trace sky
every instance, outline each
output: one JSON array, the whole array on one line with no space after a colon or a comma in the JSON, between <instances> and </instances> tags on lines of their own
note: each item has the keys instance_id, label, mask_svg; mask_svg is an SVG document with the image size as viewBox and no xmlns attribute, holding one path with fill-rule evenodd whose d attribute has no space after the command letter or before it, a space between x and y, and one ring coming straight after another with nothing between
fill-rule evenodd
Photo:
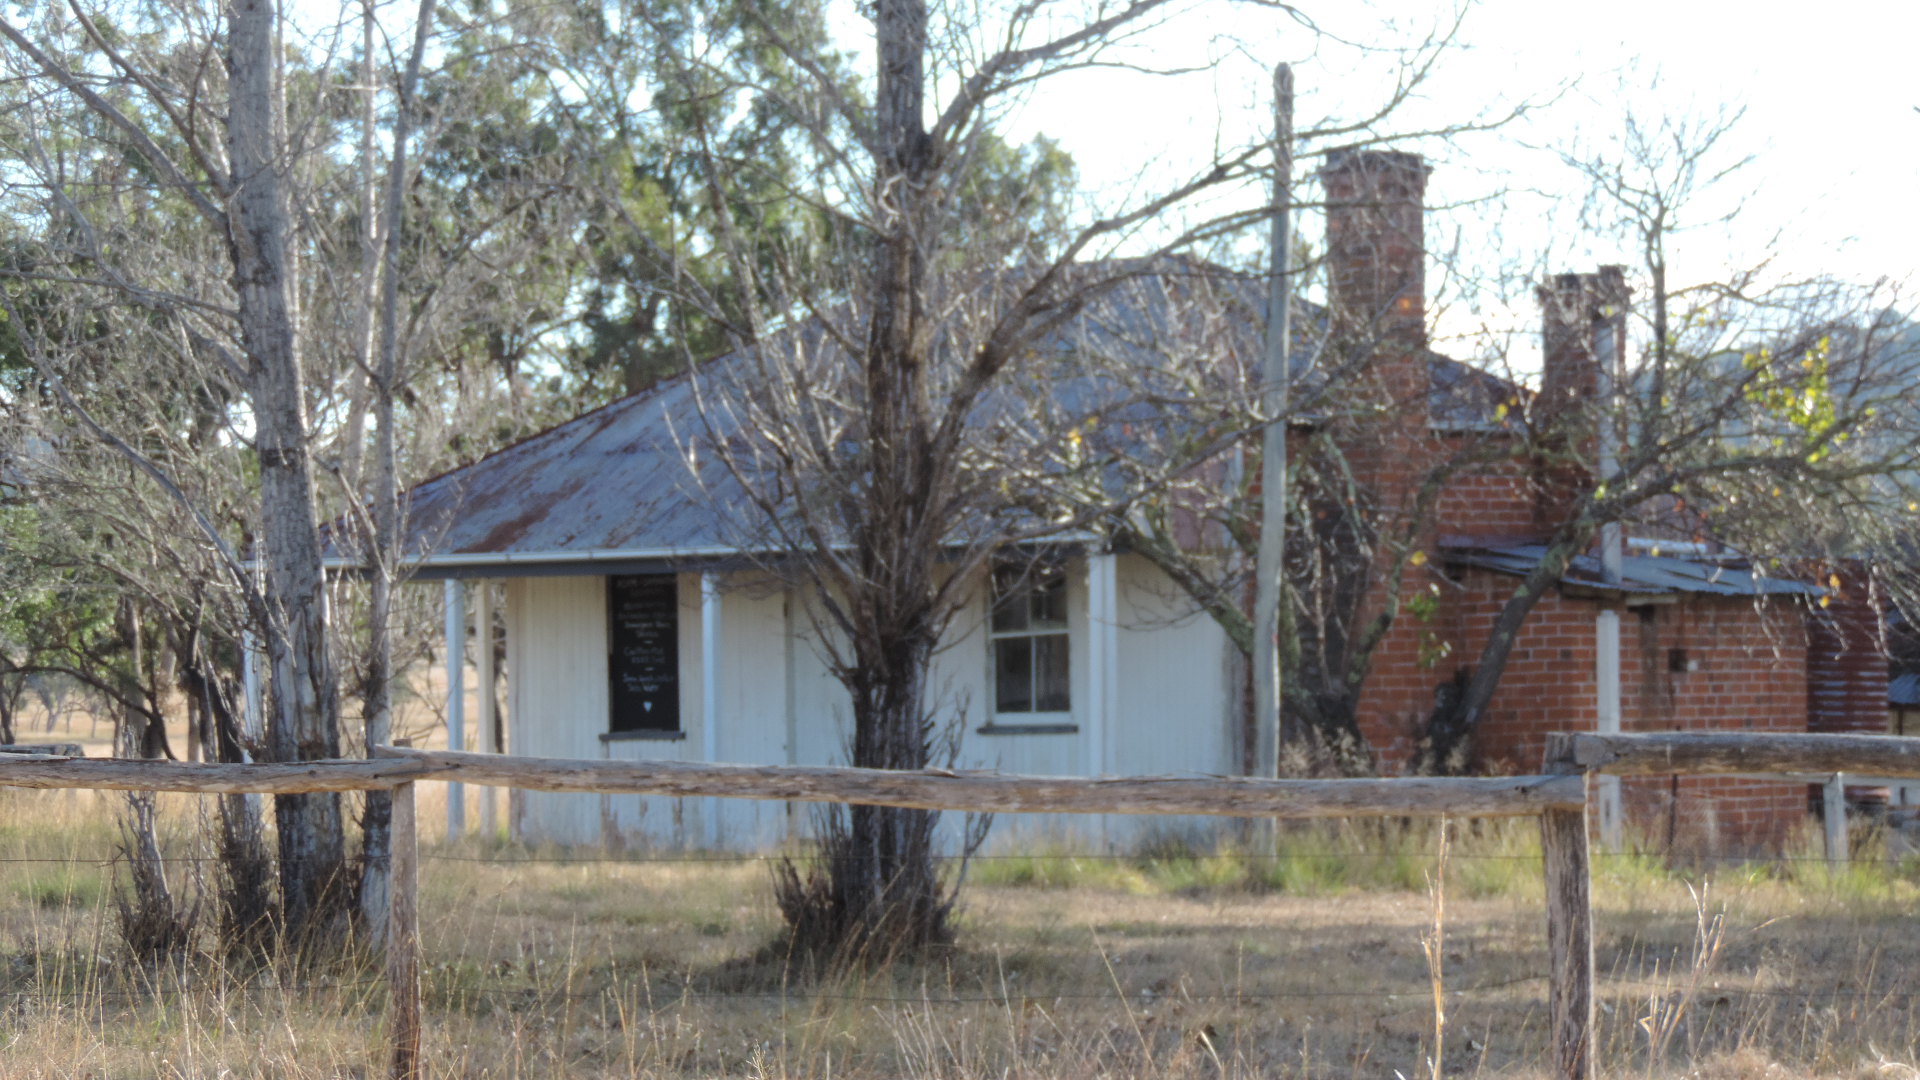
<instances>
[{"instance_id":1,"label":"sky","mask_svg":"<svg viewBox=\"0 0 1920 1080\"><path fill-rule=\"evenodd\" d=\"M1586 183L1559 158L1563 149L1607 150L1632 113L1645 123L1743 113L1711 161L1726 164L1752 157L1695 205L1696 227L1675 237L1677 278L1709 281L1764 262L1777 275L1833 274L1862 284L1886 278L1920 288L1920 83L1911 73L1920 38L1920 5L1852 0L1807 4L1626 0L1606 5L1569 5L1530 0L1480 0L1469 5L1415 101L1378 127L1382 133L1421 131L1530 106L1526 116L1491 133L1405 141L1433 165L1428 241L1450 270L1430 277L1443 339L1492 325L1517 333L1535 319L1516 276L1636 261L1632 244L1578 220ZM1270 66L1291 62L1297 86L1296 126L1302 129L1367 110L1392 84L1391 58L1353 45L1411 44L1453 20L1457 9L1438 3L1327 3L1324 12L1307 7L1323 35L1228 0L1197 0L1128 48L1126 60L1203 69L1173 78L1116 70L1076 73L1046 83L1000 121L1014 139L1045 132L1073 154L1088 189L1110 200L1210 158L1216 145L1233 145L1271 122ZM1489 284L1505 268L1508 285Z\"/></svg>"}]
</instances>

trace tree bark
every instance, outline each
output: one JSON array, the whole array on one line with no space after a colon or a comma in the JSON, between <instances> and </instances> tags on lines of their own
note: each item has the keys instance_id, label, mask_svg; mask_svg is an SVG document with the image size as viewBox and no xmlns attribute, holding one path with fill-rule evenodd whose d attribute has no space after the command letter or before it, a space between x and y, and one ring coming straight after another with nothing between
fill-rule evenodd
<instances>
[{"instance_id":1,"label":"tree bark","mask_svg":"<svg viewBox=\"0 0 1920 1080\"><path fill-rule=\"evenodd\" d=\"M9 679L0 684L0 746L15 743L14 719L18 697L17 681ZM4 659L0 659L0 666L5 664Z\"/></svg>"},{"instance_id":2,"label":"tree bark","mask_svg":"<svg viewBox=\"0 0 1920 1080\"><path fill-rule=\"evenodd\" d=\"M326 639L327 611L314 502L302 366L294 332L289 210L284 172L288 162L280 125L274 4L267 0L237 0L229 7L228 66L230 96L226 139L234 186L226 220L242 342L248 358L262 494L261 551L267 582L266 636L273 682L267 749L274 760L293 761L338 757L340 747L336 685ZM340 907L344 845L337 793L276 795L283 919L289 931L308 933L320 930Z\"/></svg>"}]
</instances>

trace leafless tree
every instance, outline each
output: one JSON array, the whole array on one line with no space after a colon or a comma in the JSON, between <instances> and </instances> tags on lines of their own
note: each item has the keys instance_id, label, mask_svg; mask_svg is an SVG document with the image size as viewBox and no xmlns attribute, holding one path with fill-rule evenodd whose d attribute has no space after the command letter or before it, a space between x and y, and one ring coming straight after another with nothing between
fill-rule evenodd
<instances>
[{"instance_id":1,"label":"leafless tree","mask_svg":"<svg viewBox=\"0 0 1920 1080\"><path fill-rule=\"evenodd\" d=\"M955 710L928 685L928 663L950 623L998 560L1032 558L1033 545L1091 532L1120 502L1070 509L1052 494L1094 453L1088 423L1124 422L1117 380L1093 377L1072 359L1073 340L1119 319L1126 290L1205 290L1206 269L1171 258L1266 220L1255 181L1269 165L1272 146L1264 134L1189 166L1160 188L1093 212L1047 213L1045 147L1009 148L991 130L1003 110L1064 72L1138 63L1129 46L1193 11L1152 0L1070 11L1039 4L964 13L914 0L884 0L872 10L874 48L865 86L798 40L791 27L762 14L747 22L743 52L774 49L800 76L782 85L708 57L687 57L669 86L681 96L748 94L800 124L789 151L808 154L804 185L766 176L695 128L690 149L702 168L714 246L732 260L732 294L714 302L738 350L697 373L706 416L686 438L697 467L724 466L714 491L758 508L755 548L794 553L776 567L809 583L826 659L852 698L852 763L905 770L933 766ZM781 903L801 945L880 954L947 941L950 898L933 871L931 814L855 807L824 838L823 869L808 879L790 867ZM770 236L737 224L751 194L802 207L808 228ZM1251 3L1239 15L1313 33L1308 17L1290 7ZM1243 193L1209 208L1208 195Z\"/></svg>"}]
</instances>

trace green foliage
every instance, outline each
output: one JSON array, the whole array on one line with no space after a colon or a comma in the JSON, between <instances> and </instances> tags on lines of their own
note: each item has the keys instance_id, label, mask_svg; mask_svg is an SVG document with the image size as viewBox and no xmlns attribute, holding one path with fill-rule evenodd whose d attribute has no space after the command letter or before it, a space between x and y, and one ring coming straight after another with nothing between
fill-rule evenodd
<instances>
[{"instance_id":1,"label":"green foliage","mask_svg":"<svg viewBox=\"0 0 1920 1080\"><path fill-rule=\"evenodd\" d=\"M1800 359L1797 373L1784 365L1788 363L1765 347L1743 355L1742 362L1750 377L1743 390L1747 401L1788 431L1770 436L1771 445L1778 450L1797 446L1808 464L1818 464L1849 436L1842 424L1840 404L1830 386L1831 338L1823 335Z\"/></svg>"}]
</instances>

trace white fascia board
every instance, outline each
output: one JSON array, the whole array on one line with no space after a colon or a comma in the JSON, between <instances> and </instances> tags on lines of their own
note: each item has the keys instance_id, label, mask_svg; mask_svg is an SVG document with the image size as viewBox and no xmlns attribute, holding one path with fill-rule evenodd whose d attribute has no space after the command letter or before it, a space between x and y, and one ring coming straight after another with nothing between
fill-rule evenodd
<instances>
[{"instance_id":1,"label":"white fascia board","mask_svg":"<svg viewBox=\"0 0 1920 1080\"><path fill-rule=\"evenodd\" d=\"M475 567L538 564L556 564L725 557L751 553L766 554L771 552L752 552L732 546L715 545L711 546L664 548L600 549L569 551L488 553L458 552L433 553L405 560L405 565L412 568L435 567ZM361 569L365 564L351 556L335 555L323 559L323 566L329 569Z\"/></svg>"}]
</instances>

